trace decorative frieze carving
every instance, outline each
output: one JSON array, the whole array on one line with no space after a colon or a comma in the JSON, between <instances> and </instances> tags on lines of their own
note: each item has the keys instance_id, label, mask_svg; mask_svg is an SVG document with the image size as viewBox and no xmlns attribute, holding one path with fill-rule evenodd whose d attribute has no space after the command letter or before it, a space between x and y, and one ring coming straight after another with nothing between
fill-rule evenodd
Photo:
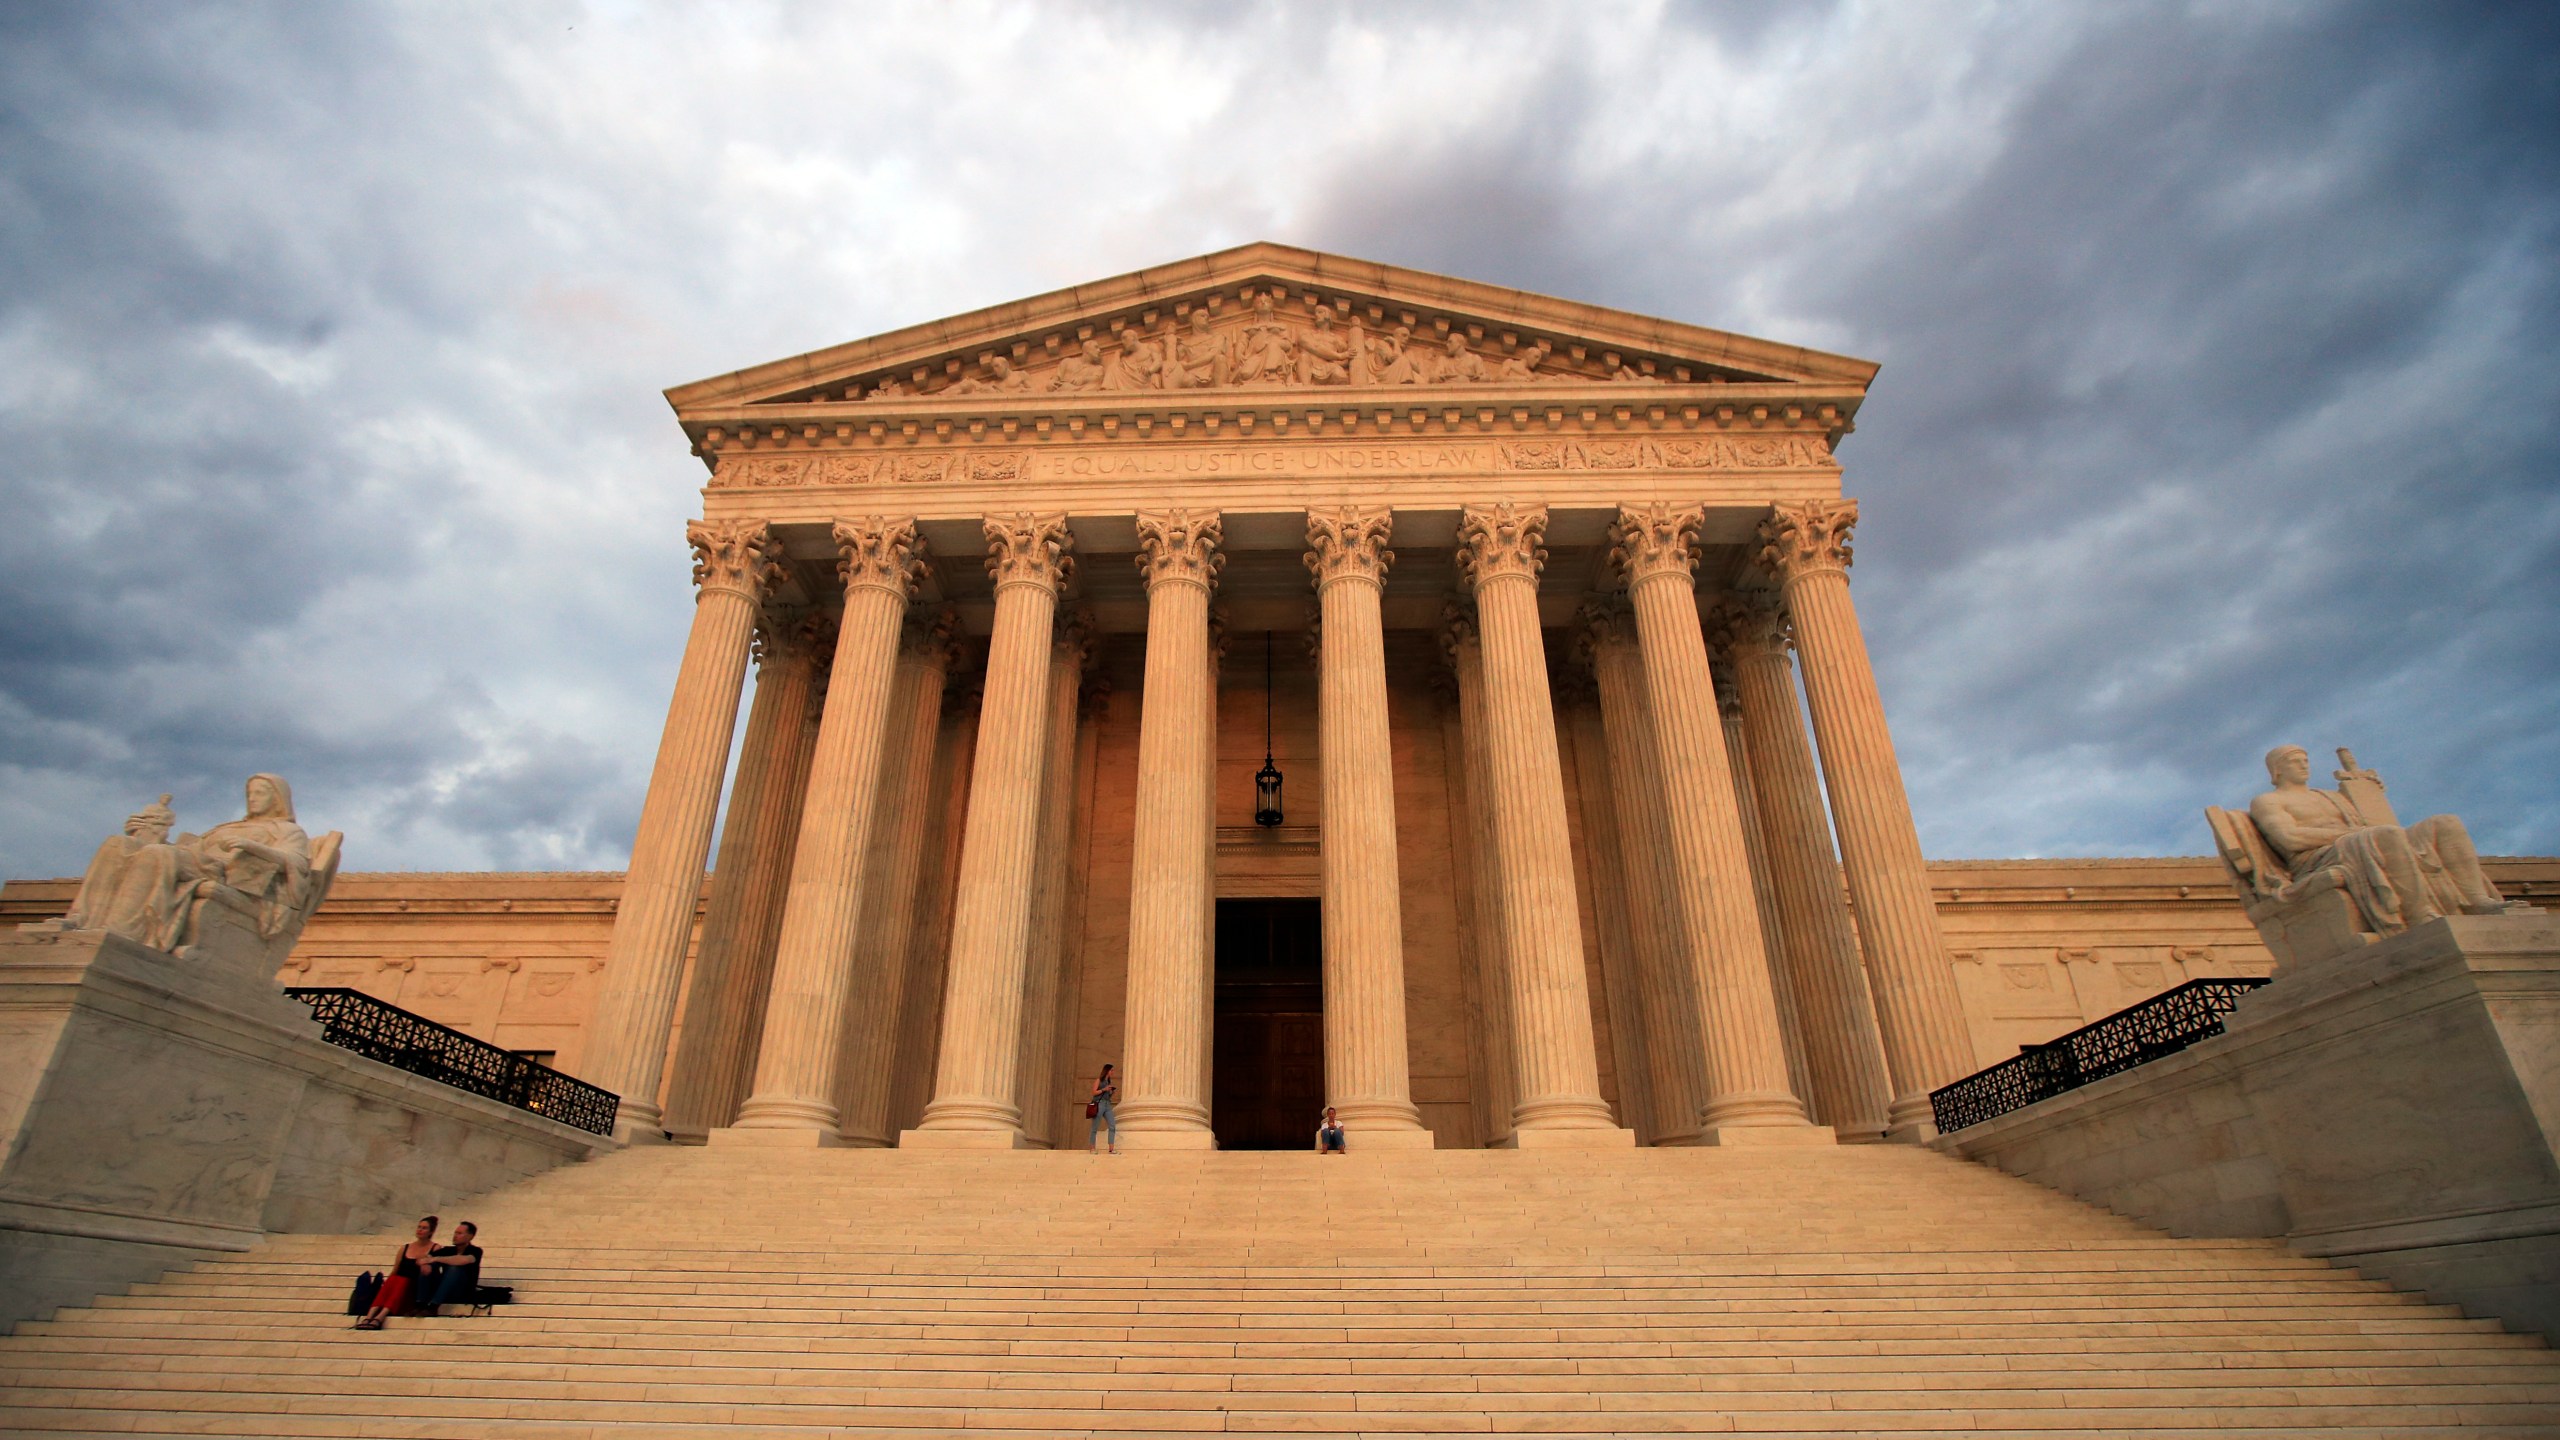
<instances>
[{"instance_id":1,"label":"decorative frieze carving","mask_svg":"<svg viewBox=\"0 0 2560 1440\"><path fill-rule=\"evenodd\" d=\"M1429 441L1350 445L1313 440L1232 448L1079 448L1071 454L994 449L930 453L862 454L838 452L722 455L710 488L831 488L947 484L998 484L1111 477L1298 475L1373 472L1541 472L1556 473L1827 468L1835 463L1822 435L1792 433L1766 436L1734 435L1575 440Z\"/></svg>"},{"instance_id":2,"label":"decorative frieze carving","mask_svg":"<svg viewBox=\"0 0 2560 1440\"><path fill-rule=\"evenodd\" d=\"M873 516L836 521L831 530L839 553L838 571L846 590L868 587L891 590L903 599L911 597L930 568L925 545L912 518Z\"/></svg>"},{"instance_id":3,"label":"decorative frieze carving","mask_svg":"<svg viewBox=\"0 0 2560 1440\"><path fill-rule=\"evenodd\" d=\"M1061 588L1074 573L1073 540L1063 512L1040 514L1017 512L1011 516L988 516L982 523L988 545L986 569L999 590L1010 584L1032 584L1054 590Z\"/></svg>"},{"instance_id":4,"label":"decorative frieze carving","mask_svg":"<svg viewBox=\"0 0 2560 1440\"><path fill-rule=\"evenodd\" d=\"M1473 592L1491 580L1515 576L1534 582L1548 558L1542 542L1548 519L1546 506L1502 501L1490 504L1464 506L1459 527L1456 560L1463 584Z\"/></svg>"},{"instance_id":5,"label":"decorative frieze carving","mask_svg":"<svg viewBox=\"0 0 2560 1440\"><path fill-rule=\"evenodd\" d=\"M1160 583L1190 583L1212 591L1226 559L1221 549L1223 534L1221 518L1216 512L1177 509L1161 511L1140 511L1135 518L1140 549L1135 561L1150 591Z\"/></svg>"},{"instance_id":6,"label":"decorative frieze carving","mask_svg":"<svg viewBox=\"0 0 2560 1440\"><path fill-rule=\"evenodd\" d=\"M1380 506L1340 506L1309 510L1307 517L1307 553L1302 557L1318 588L1337 577L1359 577L1382 585L1395 557L1387 546L1393 524L1390 510Z\"/></svg>"},{"instance_id":7,"label":"decorative frieze carving","mask_svg":"<svg viewBox=\"0 0 2560 1440\"><path fill-rule=\"evenodd\" d=\"M1695 568L1704 516L1701 506L1656 502L1646 505L1622 507L1609 533L1609 565L1631 586L1659 574L1674 574L1685 579Z\"/></svg>"},{"instance_id":8,"label":"decorative frieze carving","mask_svg":"<svg viewBox=\"0 0 2560 1440\"><path fill-rule=\"evenodd\" d=\"M731 590L756 603L781 577L782 548L767 523L761 520L720 521L700 520L688 522L685 535L694 555L693 578L698 590Z\"/></svg>"},{"instance_id":9,"label":"decorative frieze carving","mask_svg":"<svg viewBox=\"0 0 2560 1440\"><path fill-rule=\"evenodd\" d=\"M1759 563L1783 583L1817 571L1845 571L1852 562L1851 532L1858 517L1858 501L1844 498L1811 500L1777 504L1760 525Z\"/></svg>"}]
</instances>

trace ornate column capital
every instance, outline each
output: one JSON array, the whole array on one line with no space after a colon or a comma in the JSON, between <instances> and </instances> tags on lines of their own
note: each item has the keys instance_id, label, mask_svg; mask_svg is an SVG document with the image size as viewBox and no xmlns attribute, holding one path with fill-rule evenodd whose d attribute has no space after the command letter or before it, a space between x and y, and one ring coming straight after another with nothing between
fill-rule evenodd
<instances>
[{"instance_id":1,"label":"ornate column capital","mask_svg":"<svg viewBox=\"0 0 2560 1440\"><path fill-rule=\"evenodd\" d=\"M1758 563L1785 584L1807 575L1828 571L1845 573L1852 561L1851 532L1858 517L1858 504L1853 498L1777 503L1760 524Z\"/></svg>"},{"instance_id":2,"label":"ornate column capital","mask_svg":"<svg viewBox=\"0 0 2560 1440\"><path fill-rule=\"evenodd\" d=\"M1463 508L1458 533L1457 564L1463 584L1472 592L1492 580L1516 576L1534 584L1548 557L1542 542L1548 520L1547 506L1502 501L1484 505L1470 505Z\"/></svg>"},{"instance_id":3,"label":"ornate column capital","mask_svg":"<svg viewBox=\"0 0 2560 1440\"><path fill-rule=\"evenodd\" d=\"M1302 558L1318 590L1337 579L1358 578L1382 586L1395 555L1387 546L1392 526L1391 512L1383 507L1348 505L1308 511L1306 532L1308 549Z\"/></svg>"},{"instance_id":4,"label":"ornate column capital","mask_svg":"<svg viewBox=\"0 0 2560 1440\"><path fill-rule=\"evenodd\" d=\"M776 605L769 601L759 611L751 643L751 654L758 665L807 657L820 650L832 651L836 622L834 613L809 607Z\"/></svg>"},{"instance_id":5,"label":"ornate column capital","mask_svg":"<svg viewBox=\"0 0 2560 1440\"><path fill-rule=\"evenodd\" d=\"M960 625L956 608L945 604L910 614L902 626L899 649L902 656L915 658L944 671L946 675L957 668L960 656Z\"/></svg>"},{"instance_id":6,"label":"ornate column capital","mask_svg":"<svg viewBox=\"0 0 2560 1440\"><path fill-rule=\"evenodd\" d=\"M694 556L693 581L703 594L718 590L739 594L753 603L759 600L782 579L782 549L767 522L760 520L730 521L697 520L688 522L685 534Z\"/></svg>"},{"instance_id":7,"label":"ornate column capital","mask_svg":"<svg viewBox=\"0 0 2560 1440\"><path fill-rule=\"evenodd\" d=\"M1150 592L1160 583L1184 583L1213 591L1224 562L1222 520L1217 512L1176 509L1161 511L1141 511L1135 517L1140 549L1136 562Z\"/></svg>"},{"instance_id":8,"label":"ornate column capital","mask_svg":"<svg viewBox=\"0 0 2560 1440\"><path fill-rule=\"evenodd\" d=\"M1790 624L1781 598L1775 590L1755 589L1726 592L1709 612L1707 623L1710 648L1730 651L1738 658L1774 653L1783 654L1791 643Z\"/></svg>"},{"instance_id":9,"label":"ornate column capital","mask_svg":"<svg viewBox=\"0 0 2560 1440\"><path fill-rule=\"evenodd\" d=\"M1025 511L1008 516L987 516L981 524L987 543L986 569L999 591L1012 584L1031 584L1055 592L1074 576L1073 538L1063 512L1037 514Z\"/></svg>"},{"instance_id":10,"label":"ornate column capital","mask_svg":"<svg viewBox=\"0 0 2560 1440\"><path fill-rule=\"evenodd\" d=\"M1676 575L1685 582L1693 575L1699 551L1704 507L1655 502L1646 505L1622 507L1609 532L1609 563L1631 586L1658 575Z\"/></svg>"},{"instance_id":11,"label":"ornate column capital","mask_svg":"<svg viewBox=\"0 0 2560 1440\"><path fill-rule=\"evenodd\" d=\"M1584 601L1575 614L1580 631L1576 648L1595 652L1602 648L1636 645L1638 639L1633 609L1623 594L1602 592Z\"/></svg>"},{"instance_id":12,"label":"ornate column capital","mask_svg":"<svg viewBox=\"0 0 2560 1440\"><path fill-rule=\"evenodd\" d=\"M1479 633L1476 613L1471 601L1453 595L1445 602L1437 634L1437 642L1444 659L1454 668L1459 650L1466 646L1479 643Z\"/></svg>"},{"instance_id":13,"label":"ornate column capital","mask_svg":"<svg viewBox=\"0 0 2560 1440\"><path fill-rule=\"evenodd\" d=\"M859 587L889 590L903 600L911 597L930 568L924 543L912 518L873 516L835 521L831 531L839 553L838 572L848 593Z\"/></svg>"},{"instance_id":14,"label":"ornate column capital","mask_svg":"<svg viewBox=\"0 0 2560 1440\"><path fill-rule=\"evenodd\" d=\"M1069 668L1080 676L1091 666L1098 648L1098 628L1095 615L1088 605L1063 606L1054 621L1053 640L1053 664Z\"/></svg>"}]
</instances>

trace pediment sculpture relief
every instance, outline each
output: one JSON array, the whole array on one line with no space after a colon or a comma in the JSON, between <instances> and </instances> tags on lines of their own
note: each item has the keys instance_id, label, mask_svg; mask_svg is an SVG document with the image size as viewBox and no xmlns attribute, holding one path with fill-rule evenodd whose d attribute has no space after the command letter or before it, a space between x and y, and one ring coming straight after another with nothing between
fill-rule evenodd
<instances>
[{"instance_id":1,"label":"pediment sculpture relief","mask_svg":"<svg viewBox=\"0 0 2560 1440\"><path fill-rule=\"evenodd\" d=\"M1558 356L1553 341L1531 337L1484 341L1479 327L1436 325L1419 334L1411 323L1383 323L1326 303L1308 303L1302 316L1286 312L1267 288L1254 295L1245 314L1224 321L1205 303L1174 320L1117 325L1108 337L1086 334L1064 347L1052 343L1050 360L1026 343L986 353L941 373L884 374L849 382L841 393L848 399L893 401L929 395L956 398L1010 394L1343 387L1440 386L1566 382L1654 385L1671 378L1651 373L1654 361L1635 362L1612 351L1575 360Z\"/></svg>"},{"instance_id":2,"label":"pediment sculpture relief","mask_svg":"<svg viewBox=\"0 0 2560 1440\"><path fill-rule=\"evenodd\" d=\"M244 818L214 826L203 834L168 835L176 820L167 795L128 818L121 834L104 842L95 853L69 911L59 919L20 927L27 932L101 930L189 960L209 959L271 974L282 965L308 918L325 898L337 872L341 834L332 831L313 841L296 821L289 784L280 776L260 773L246 781Z\"/></svg>"},{"instance_id":3,"label":"pediment sculpture relief","mask_svg":"<svg viewBox=\"0 0 2560 1440\"><path fill-rule=\"evenodd\" d=\"M2265 760L2273 788L2255 797L2245 812L2206 807L2220 857L2262 938L2282 967L2330 959L2444 915L2535 912L2505 900L2484 873L2468 830L2457 816L2439 814L2403 827L2393 813L2378 775L2357 766L2351 752L2341 748L2337 791L2311 787L2308 752L2294 744L2270 750Z\"/></svg>"}]
</instances>

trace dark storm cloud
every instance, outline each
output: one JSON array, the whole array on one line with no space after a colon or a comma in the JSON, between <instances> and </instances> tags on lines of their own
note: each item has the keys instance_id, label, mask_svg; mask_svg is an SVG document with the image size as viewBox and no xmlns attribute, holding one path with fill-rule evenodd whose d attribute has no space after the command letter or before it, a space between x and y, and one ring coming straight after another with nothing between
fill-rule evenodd
<instances>
[{"instance_id":1,"label":"dark storm cloud","mask_svg":"<svg viewBox=\"0 0 2560 1440\"><path fill-rule=\"evenodd\" d=\"M482 8L14 7L0 16L0 763L0 874L58 873L150 794L177 788L185 824L219 819L248 770L279 768L361 867L620 864L686 620L680 526L700 477L655 392L669 383L1264 235L1874 357L1887 366L1843 460L1866 507L1856 584L1929 849L1939 855L2195 851L2198 805L2243 796L2269 743L2354 744L2414 810L2457 809L2494 849L2560 850L2560 650L2546 639L2560 600L2557 24L2540 7L1551 7L734 8L720 13L558 4Z\"/></svg>"}]
</instances>

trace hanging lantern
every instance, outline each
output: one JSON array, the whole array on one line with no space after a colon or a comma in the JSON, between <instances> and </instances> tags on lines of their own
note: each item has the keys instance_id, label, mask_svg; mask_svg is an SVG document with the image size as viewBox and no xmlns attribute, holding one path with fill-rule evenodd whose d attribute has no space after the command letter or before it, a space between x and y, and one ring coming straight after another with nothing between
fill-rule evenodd
<instances>
[{"instance_id":1,"label":"hanging lantern","mask_svg":"<svg viewBox=\"0 0 2560 1440\"><path fill-rule=\"evenodd\" d=\"M1272 679L1272 641L1270 632L1266 632L1266 755L1262 768L1255 774L1256 792L1255 823L1264 827L1275 827L1283 823L1282 794L1283 775L1274 763L1272 751L1271 693Z\"/></svg>"}]
</instances>

